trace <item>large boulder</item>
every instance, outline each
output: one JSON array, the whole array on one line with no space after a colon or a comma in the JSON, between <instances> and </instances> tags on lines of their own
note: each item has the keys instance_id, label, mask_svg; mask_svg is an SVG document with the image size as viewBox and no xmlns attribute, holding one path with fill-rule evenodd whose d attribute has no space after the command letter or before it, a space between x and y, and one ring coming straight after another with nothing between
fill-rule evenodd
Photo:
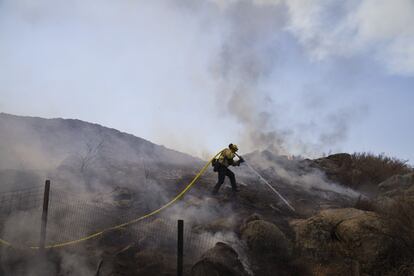
<instances>
[{"instance_id":1,"label":"large boulder","mask_svg":"<svg viewBox=\"0 0 414 276\"><path fill-rule=\"evenodd\" d=\"M414 173L411 173L403 175L395 175L386 180L378 185L378 193L376 197L372 201L372 205L377 209L381 211L386 213L390 210L394 209L396 204L402 201L409 202L414 202Z\"/></svg>"},{"instance_id":2,"label":"large boulder","mask_svg":"<svg viewBox=\"0 0 414 276\"><path fill-rule=\"evenodd\" d=\"M291 255L292 247L289 241L281 230L274 224L270 222L263 220L259 219L255 219L242 226L241 233L242 238L246 243L250 251L255 255L263 257L272 257L276 258L280 260L288 259Z\"/></svg>"},{"instance_id":3,"label":"large boulder","mask_svg":"<svg viewBox=\"0 0 414 276\"><path fill-rule=\"evenodd\" d=\"M243 266L239 258L237 252L233 248L226 244L219 241L213 248L204 253L200 260L192 267L191 275L196 276L241 276L248 275Z\"/></svg>"},{"instance_id":4,"label":"large boulder","mask_svg":"<svg viewBox=\"0 0 414 276\"><path fill-rule=\"evenodd\" d=\"M378 198L381 199L385 198L394 199L404 197L409 197L414 198L414 173L410 173L403 175L396 175L391 177L378 185L379 191Z\"/></svg>"},{"instance_id":5,"label":"large boulder","mask_svg":"<svg viewBox=\"0 0 414 276\"><path fill-rule=\"evenodd\" d=\"M297 264L294 261L291 242L287 239L284 233L274 224L268 221L262 220L260 216L252 215L242 226L240 231L242 239L246 244L248 249L247 253L250 263L250 267L254 274L254 275L269 276L273 276L277 275L281 276L290 275L307 275L307 273Z\"/></svg>"},{"instance_id":6,"label":"large boulder","mask_svg":"<svg viewBox=\"0 0 414 276\"><path fill-rule=\"evenodd\" d=\"M350 208L344 209L330 209L322 211L318 214L305 220L296 220L291 223L296 233L296 246L302 250L303 254L321 262L326 262L336 258L352 261L356 261L363 271L372 271L373 267L379 264L383 264L384 259L393 245L393 241L387 236L388 230L386 224L379 215L373 212L359 210Z\"/></svg>"}]
</instances>

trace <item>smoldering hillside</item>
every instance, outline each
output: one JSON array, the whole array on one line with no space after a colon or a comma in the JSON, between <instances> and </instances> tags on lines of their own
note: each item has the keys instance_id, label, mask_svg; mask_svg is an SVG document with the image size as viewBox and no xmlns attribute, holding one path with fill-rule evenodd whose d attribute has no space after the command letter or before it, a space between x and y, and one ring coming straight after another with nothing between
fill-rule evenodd
<instances>
[{"instance_id":1,"label":"smoldering hillside","mask_svg":"<svg viewBox=\"0 0 414 276\"><path fill-rule=\"evenodd\" d=\"M0 130L1 135L0 150L1 154L0 167L3 178L2 190L7 190L8 187L15 189L21 187L27 187L29 183L37 182L37 177L45 178L57 175L62 181L69 180L76 188L102 191L107 186L113 186L117 184L125 186L135 185L149 174L145 169L152 170L157 167L169 167L168 174L174 174L174 169L190 167L202 161L192 157L154 144L143 139L115 130L77 120L54 119L50 120L30 117L22 117L5 114L0 114Z\"/></svg>"},{"instance_id":2,"label":"smoldering hillside","mask_svg":"<svg viewBox=\"0 0 414 276\"><path fill-rule=\"evenodd\" d=\"M155 210L170 200L185 187L206 162L201 160L116 130L76 120L31 118L0 114L1 142L1 166L0 175L2 198L2 215L1 238L23 247L36 245L38 241L43 181L49 178L52 182L47 244L58 244L73 241L129 221ZM352 206L359 194L329 181L322 172L309 166L300 158L290 158L267 151L259 151L245 155L246 159L266 177L296 208L296 213L291 212L278 197L269 190L243 165L235 169L241 191L235 199L227 185L222 187L220 195L216 197L209 195L217 177L210 168L192 190L178 203L149 219L116 230L112 229L89 241L51 251L50 256L39 261L51 270L50 274L77 275L83 271L93 271L98 262L104 260L103 271L118 271L136 269L135 263L123 268L118 262L137 261L135 254L141 252L143 260L154 254L161 258L158 264L161 270L169 271L173 270L175 219L185 219L187 227L187 259L186 268L188 272L200 256L217 242L225 242L232 245L237 252L245 269L249 272L250 266L246 246L238 236L238 227L246 218L255 213L278 225L288 235L293 235L287 221L296 218L308 217L322 209ZM3 270L16 273L16 264L24 268L20 275L26 275L29 271L39 269L44 272L44 266L35 267L25 251L9 254L6 247L2 249ZM146 275L152 270L144 265L138 275ZM121 258L117 255L120 251L124 252Z\"/></svg>"},{"instance_id":3,"label":"smoldering hillside","mask_svg":"<svg viewBox=\"0 0 414 276\"><path fill-rule=\"evenodd\" d=\"M46 119L30 117L23 117L6 114L0 114L1 139L0 150L1 154L0 167L2 182L1 191L10 191L37 185L47 178L53 178L60 186L73 192L84 193L110 192L117 187L136 189L144 186L149 187L161 184L168 187L168 181L177 181L186 176L193 176L204 164L203 160L157 145L132 135L98 125L70 119ZM331 191L336 193L356 197L357 193L334 184L327 180L320 171L308 169L304 166L301 158L289 158L285 156L280 156L268 150L254 152L246 155L248 161L271 178L308 192L317 189ZM245 168L236 168L236 173L248 182L252 174ZM212 185L216 181L211 171L207 176Z\"/></svg>"}]
</instances>

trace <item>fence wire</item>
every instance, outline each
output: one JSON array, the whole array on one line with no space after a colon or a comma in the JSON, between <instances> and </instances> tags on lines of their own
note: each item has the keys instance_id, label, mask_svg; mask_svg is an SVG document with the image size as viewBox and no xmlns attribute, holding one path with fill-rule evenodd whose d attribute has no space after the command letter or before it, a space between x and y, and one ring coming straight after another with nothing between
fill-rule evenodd
<instances>
[{"instance_id":1,"label":"fence wire","mask_svg":"<svg viewBox=\"0 0 414 276\"><path fill-rule=\"evenodd\" d=\"M133 201L126 207L118 206L104 200L97 200L74 194L52 185L50 190L48 220L47 227L46 244L54 244L79 239L92 233L123 223L146 213L149 207ZM44 187L33 187L35 188L24 189L2 193L0 195L0 238L22 247L38 246L39 241ZM94 243L93 246L124 246L128 244L138 244L143 248L176 249L177 237L177 221L161 215L150 218L106 234L96 240L88 241L74 246L85 246L85 243ZM186 223L184 230L184 250L186 258L197 259L200 255L219 241L212 234L194 232L191 224Z\"/></svg>"}]
</instances>

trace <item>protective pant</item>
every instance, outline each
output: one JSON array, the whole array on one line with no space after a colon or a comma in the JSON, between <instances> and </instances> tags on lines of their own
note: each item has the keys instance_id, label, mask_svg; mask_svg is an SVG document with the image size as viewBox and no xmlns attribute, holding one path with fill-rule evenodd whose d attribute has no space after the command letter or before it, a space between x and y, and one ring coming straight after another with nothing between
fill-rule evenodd
<instances>
[{"instance_id":1,"label":"protective pant","mask_svg":"<svg viewBox=\"0 0 414 276\"><path fill-rule=\"evenodd\" d=\"M233 172L226 167L220 164L217 171L218 173L218 181L214 188L213 193L217 193L221 186L224 182L225 178L225 176L229 177L233 191L237 191L237 188L235 176Z\"/></svg>"}]
</instances>

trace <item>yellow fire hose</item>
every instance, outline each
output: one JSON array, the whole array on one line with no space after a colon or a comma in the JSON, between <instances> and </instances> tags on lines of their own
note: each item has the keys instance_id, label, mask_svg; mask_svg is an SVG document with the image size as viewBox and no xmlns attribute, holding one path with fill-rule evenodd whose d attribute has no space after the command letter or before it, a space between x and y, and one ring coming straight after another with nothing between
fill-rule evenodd
<instances>
[{"instance_id":1,"label":"yellow fire hose","mask_svg":"<svg viewBox=\"0 0 414 276\"><path fill-rule=\"evenodd\" d=\"M170 201L166 203L166 204L155 210L142 216L127 222L114 226L110 227L98 232L93 233L89 235L76 240L68 241L54 244L46 245L45 247L46 249L59 248L75 244L92 239L105 233L109 231L118 229L138 222L155 215L166 209L171 206L175 203L187 193L197 181L204 173L207 169L211 163L222 151L221 151L212 158L210 160L198 173L186 187L177 195ZM0 239L0 245L1 245L13 248L26 249L40 249L40 246L31 246L29 247L15 246L6 240Z\"/></svg>"}]
</instances>

